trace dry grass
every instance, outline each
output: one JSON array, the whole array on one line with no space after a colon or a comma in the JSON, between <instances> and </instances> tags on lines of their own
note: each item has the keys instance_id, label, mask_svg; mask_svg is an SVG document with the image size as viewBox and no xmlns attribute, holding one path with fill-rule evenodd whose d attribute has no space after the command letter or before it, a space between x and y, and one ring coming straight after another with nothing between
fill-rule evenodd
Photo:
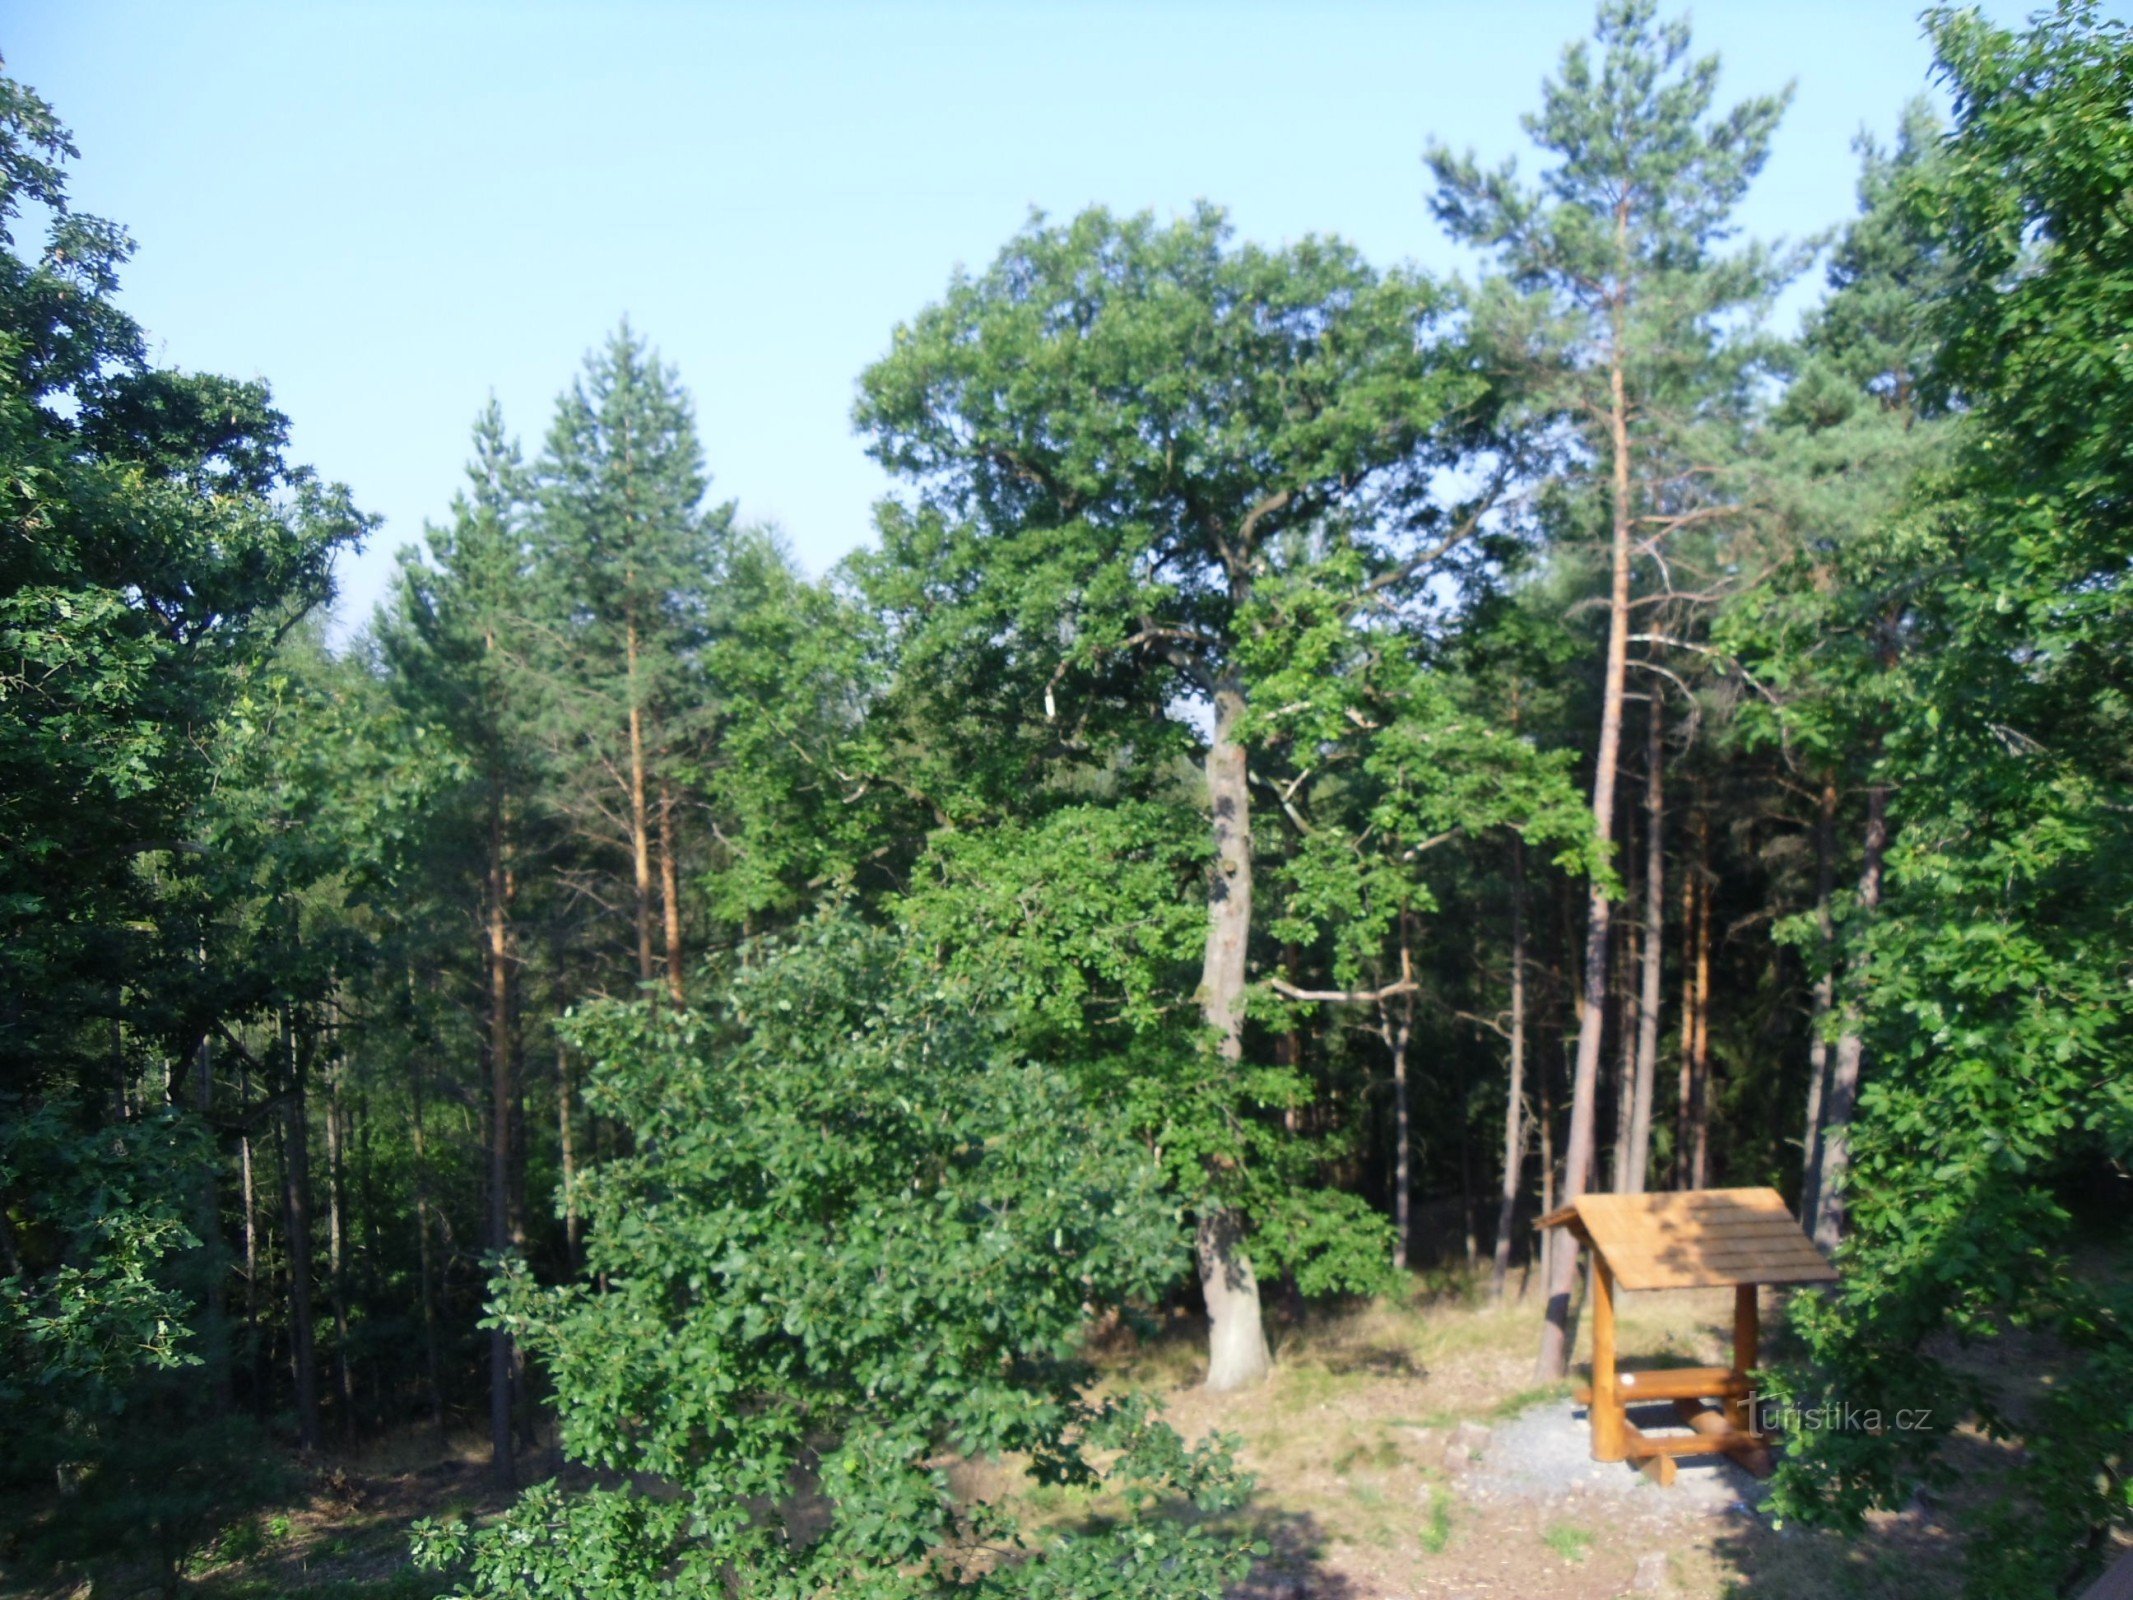
<instances>
[{"instance_id":1,"label":"dry grass","mask_svg":"<svg viewBox=\"0 0 2133 1600\"><path fill-rule=\"evenodd\" d=\"M1409 1299L1276 1320L1277 1371L1265 1387L1222 1397L1202 1390L1198 1320L1180 1316L1152 1339L1108 1335L1097 1351L1107 1386L1150 1392L1188 1439L1216 1432L1231 1436L1258 1484L1245 1518L1271 1550L1239 1600L1496 1600L1588 1600L1625 1593L1642 1554L1666 1551L1674 1600L1936 1600L1957 1590L1954 1539L1930 1513L1880 1518L1867 1538L1852 1543L1735 1518L1655 1515L1648 1507L1478 1502L1465 1496L1443 1457L1449 1431L1465 1420L1495 1424L1538 1404L1563 1402L1566 1385L1535 1386L1531 1365L1540 1317L1536 1301L1496 1306L1456 1280L1417 1290ZM259 1549L196 1574L206 1595L225 1600L296 1594L340 1600L413 1600L435 1586L405 1570L405 1528L416 1516L491 1510L482 1442L413 1431L377 1442L318 1474L307 1499L259 1522ZM1623 1296L1620 1339L1624 1355L1648 1364L1721 1361L1730 1329L1731 1292ZM961 1493L1014 1504L1032 1532L1091 1524L1119 1509L1100 1494L1032 1485L1013 1462L971 1462L954 1473ZM1770 1318L1772 1344L1783 1340L1782 1315Z\"/></svg>"},{"instance_id":2,"label":"dry grass","mask_svg":"<svg viewBox=\"0 0 2133 1600\"><path fill-rule=\"evenodd\" d=\"M1853 1543L1795 1530L1776 1532L1748 1518L1696 1518L1605 1508L1519 1506L1466 1500L1442 1461L1449 1431L1463 1421L1497 1423L1538 1404L1563 1402L1568 1385L1536 1385L1531 1370L1540 1314L1535 1300L1497 1305L1457 1281L1390 1300L1279 1325L1276 1374L1262 1390L1215 1396L1200 1389L1199 1327L1183 1318L1145 1344L1110 1340L1102 1354L1108 1382L1153 1392L1188 1439L1218 1431L1233 1438L1258 1485L1249 1516L1274 1552L1248 1589L1253 1596L1358 1600L1373 1596L1516 1596L1532 1600L1615 1595L1627 1589L1641 1554L1664 1550L1676 1600L1937 1600L1958 1588L1949 1534L1921 1513L1880 1519L1868 1538ZM1624 1355L1647 1365L1720 1363L1729 1356L1732 1292L1716 1292L1622 1295L1619 1338ZM988 1493L1013 1497L1041 1524L1103 1514L1088 1497L1028 1495L1005 1467L984 1468ZM1772 1308L1768 1344L1784 1340L1782 1308ZM1581 1321L1579 1361L1588 1357L1589 1327Z\"/></svg>"}]
</instances>

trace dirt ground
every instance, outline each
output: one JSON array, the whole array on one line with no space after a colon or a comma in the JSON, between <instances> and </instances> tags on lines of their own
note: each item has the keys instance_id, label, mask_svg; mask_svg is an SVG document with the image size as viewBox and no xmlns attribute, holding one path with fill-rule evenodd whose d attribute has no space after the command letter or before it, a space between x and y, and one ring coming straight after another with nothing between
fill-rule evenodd
<instances>
[{"instance_id":1,"label":"dirt ground","mask_svg":"<svg viewBox=\"0 0 2133 1600\"><path fill-rule=\"evenodd\" d=\"M1534 1303L1492 1307L1464 1290L1442 1288L1412 1301L1282 1323L1274 1379L1248 1395L1212 1396L1199 1387L1197 1329L1182 1317L1173 1334L1150 1342L1112 1342L1101 1352L1109 1383L1151 1391L1188 1438L1216 1431L1232 1436L1258 1484L1246 1517L1271 1550L1237 1600L1562 1600L1649 1594L1680 1600L1936 1600L1960 1590L1955 1537L1932 1507L1883 1518L1858 1542L1771 1524L1754 1481L1724 1461L1688 1460L1670 1490L1589 1460L1583 1415L1563 1388L1535 1389L1529 1374L1539 1318ZM478 1517L497 1507L477 1438L442 1445L426 1431L393 1439L316 1469L308 1499L257 1520L192 1573L198 1592L223 1600L299 1595L337 1600L422 1600L442 1587L406 1565L406 1526L420 1516L450 1513ZM1622 1297L1623 1358L1657 1365L1723 1361L1732 1299L1727 1291ZM1070 1522L1101 1508L1061 1491L1033 1491L998 1463L961 1474L971 1492L1016 1495L1037 1522ZM54 1597L85 1591L9 1584L0 1573L0 1595ZM524 1464L529 1478L554 1470L544 1455ZM1782 1327L1782 1308L1769 1302L1765 1319Z\"/></svg>"},{"instance_id":2,"label":"dirt ground","mask_svg":"<svg viewBox=\"0 0 2133 1600\"><path fill-rule=\"evenodd\" d=\"M1676 1485L1662 1490L1626 1466L1592 1463L1584 1412L1563 1388L1535 1389L1530 1376L1539 1315L1533 1303L1500 1307L1443 1297L1308 1321L1287 1331L1273 1382L1248 1398L1209 1395L1195 1386L1194 1349L1182 1338L1122 1363L1124 1374L1163 1394L1171 1421L1189 1436L1216 1429L1242 1439L1242 1461L1259 1479L1252 1512L1275 1551L1247 1588L1252 1600L1552 1600L1652 1593L1681 1600L1941 1600L1960 1589L1955 1539L1925 1507L1879 1520L1868 1538L1855 1542L1772 1524L1755 1481L1721 1458L1684 1459ZM1723 1364L1731 1327L1731 1291L1622 1296L1620 1342L1626 1364ZM1782 1323L1781 1307L1766 1301L1766 1322Z\"/></svg>"}]
</instances>

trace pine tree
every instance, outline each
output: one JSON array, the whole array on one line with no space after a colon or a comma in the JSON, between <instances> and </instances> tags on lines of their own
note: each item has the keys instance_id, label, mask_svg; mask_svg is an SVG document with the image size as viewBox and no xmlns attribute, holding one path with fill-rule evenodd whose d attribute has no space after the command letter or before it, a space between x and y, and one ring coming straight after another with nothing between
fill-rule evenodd
<instances>
[{"instance_id":1,"label":"pine tree","mask_svg":"<svg viewBox=\"0 0 2133 1600\"><path fill-rule=\"evenodd\" d=\"M1552 161L1536 187L1523 186L1512 163L1491 171L1438 145L1427 156L1437 186L1431 209L1455 238L1490 250L1504 277L1488 288L1476 315L1529 377L1537 415L1570 428L1580 485L1588 472L1606 534L1608 627L1592 798L1594 827L1603 850L1613 845L1635 563L1714 509L1687 444L1712 393L1738 385L1743 353L1726 348L1729 326L1764 303L1781 277L1781 263L1758 247L1726 251L1736 205L1761 167L1788 96L1753 98L1713 118L1718 59L1690 59L1687 23L1656 23L1652 0L1606 0L1591 44L1573 43L1524 128ZM1592 1183L1600 1050L1607 1007L1612 888L1601 874L1589 890L1580 1024L1562 1202L1573 1199ZM1538 1368L1543 1379L1559 1378L1568 1359L1573 1252L1557 1253Z\"/></svg>"},{"instance_id":2,"label":"pine tree","mask_svg":"<svg viewBox=\"0 0 2133 1600\"><path fill-rule=\"evenodd\" d=\"M612 836L626 854L629 920L637 982L663 981L677 1005L685 990L676 756L682 742L692 653L700 643L721 545L732 529L733 506L704 506L708 484L689 400L676 375L625 322L562 397L536 472L536 538L541 573L558 621L545 660L563 690L550 724L552 744L569 755L568 766L597 773L568 799L587 832Z\"/></svg>"}]
</instances>

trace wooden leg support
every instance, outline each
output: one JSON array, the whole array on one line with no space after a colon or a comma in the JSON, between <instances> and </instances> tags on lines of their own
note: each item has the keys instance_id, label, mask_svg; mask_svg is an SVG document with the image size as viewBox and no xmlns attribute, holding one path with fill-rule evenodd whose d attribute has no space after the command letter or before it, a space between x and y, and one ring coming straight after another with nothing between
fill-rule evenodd
<instances>
[{"instance_id":1,"label":"wooden leg support","mask_svg":"<svg viewBox=\"0 0 2133 1600\"><path fill-rule=\"evenodd\" d=\"M1758 1288L1754 1285L1736 1285L1735 1299L1733 1371L1743 1380L1749 1380L1759 1361L1759 1315ZM1724 1403L1725 1419L1735 1430L1744 1433L1752 1431L1754 1422L1747 1396L1728 1395Z\"/></svg>"},{"instance_id":2,"label":"wooden leg support","mask_svg":"<svg viewBox=\"0 0 2133 1600\"><path fill-rule=\"evenodd\" d=\"M1706 1447L1710 1452L1727 1454L1753 1476L1759 1479L1767 1478L1774 1469L1774 1460L1764 1441L1755 1433L1735 1428L1723 1411L1710 1409L1695 1401L1677 1399L1674 1403L1680 1418L1707 1442Z\"/></svg>"},{"instance_id":3,"label":"wooden leg support","mask_svg":"<svg viewBox=\"0 0 2133 1600\"><path fill-rule=\"evenodd\" d=\"M1592 1396L1589 1407L1593 1460L1620 1461L1626 1458L1628 1426L1618 1383L1612 1270L1595 1251L1592 1270L1593 1342Z\"/></svg>"}]
</instances>

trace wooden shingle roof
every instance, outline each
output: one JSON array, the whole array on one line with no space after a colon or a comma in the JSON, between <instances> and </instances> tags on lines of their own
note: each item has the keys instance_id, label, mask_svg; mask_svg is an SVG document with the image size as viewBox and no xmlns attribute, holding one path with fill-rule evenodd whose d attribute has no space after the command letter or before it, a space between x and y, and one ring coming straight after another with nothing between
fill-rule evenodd
<instances>
[{"instance_id":1,"label":"wooden shingle roof","mask_svg":"<svg viewBox=\"0 0 2133 1600\"><path fill-rule=\"evenodd\" d=\"M1796 1223L1774 1188L1747 1188L1633 1195L1590 1192L1537 1223L1539 1227L1568 1226L1599 1253L1622 1288L1631 1290L1834 1282L1837 1273Z\"/></svg>"}]
</instances>

